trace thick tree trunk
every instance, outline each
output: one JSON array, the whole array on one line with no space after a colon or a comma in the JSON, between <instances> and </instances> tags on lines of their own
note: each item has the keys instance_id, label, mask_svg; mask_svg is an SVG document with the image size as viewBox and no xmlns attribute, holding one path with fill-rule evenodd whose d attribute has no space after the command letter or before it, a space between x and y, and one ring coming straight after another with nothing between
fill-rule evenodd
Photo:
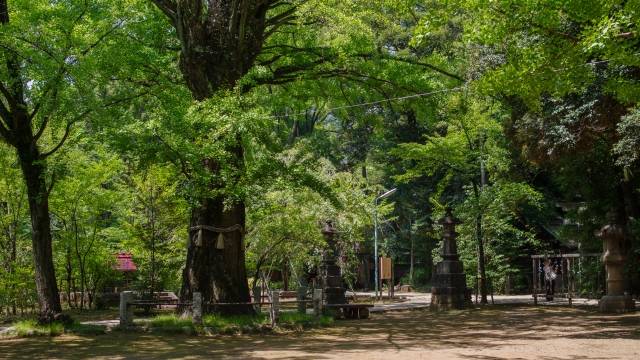
<instances>
[{"instance_id":1,"label":"thick tree trunk","mask_svg":"<svg viewBox=\"0 0 640 360\"><path fill-rule=\"evenodd\" d=\"M226 203L229 199L220 197L203 199L200 206L192 210L189 241L186 264L183 274L183 283L181 291L181 298L185 301L191 300L193 292L200 292L205 302L216 303L237 304L235 305L220 305L213 308L216 312L228 314L254 314L253 306L247 305L241 305L236 303L247 303L251 300L246 272L244 236L245 222L245 206L242 200ZM235 154L234 162L238 173L242 171L244 160L244 151L239 145L230 151ZM207 169L213 173L218 172L220 167L215 161L210 159L205 162ZM222 229L221 233L205 229L197 230L198 226L207 226ZM211 184L215 188L223 184ZM224 241L219 243L220 235Z\"/></svg>"},{"instance_id":2,"label":"thick tree trunk","mask_svg":"<svg viewBox=\"0 0 640 360\"><path fill-rule=\"evenodd\" d=\"M45 180L45 166L39 155L39 151L35 145L25 147L18 147L21 168L26 182L32 229L32 241L36 286L40 310L40 320L44 322L52 321L62 311L59 296L55 275L52 252L52 240L50 228L50 220L48 198L48 191Z\"/></svg>"},{"instance_id":3,"label":"thick tree trunk","mask_svg":"<svg viewBox=\"0 0 640 360\"><path fill-rule=\"evenodd\" d=\"M186 266L183 273L183 281L181 296L184 301L191 300L193 292L202 292L203 300L212 303L245 303L250 302L250 297L247 279L245 263L244 234L245 212L244 204L238 203L225 210L222 198L204 200L204 205L192 210L191 228L200 225L206 225L218 228L229 228L239 224L241 229L221 233L224 239L224 249L219 249L217 245L220 234L212 231L203 230L199 240L199 229L190 232ZM219 305L214 310L228 314L248 314L253 313L253 307L246 305Z\"/></svg>"}]
</instances>

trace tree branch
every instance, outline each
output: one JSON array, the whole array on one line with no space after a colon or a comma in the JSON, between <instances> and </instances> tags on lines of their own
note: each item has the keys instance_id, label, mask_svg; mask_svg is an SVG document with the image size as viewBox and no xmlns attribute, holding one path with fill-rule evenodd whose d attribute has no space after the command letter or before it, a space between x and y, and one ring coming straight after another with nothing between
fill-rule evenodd
<instances>
[{"instance_id":1,"label":"tree branch","mask_svg":"<svg viewBox=\"0 0 640 360\"><path fill-rule=\"evenodd\" d=\"M54 148L47 152L43 153L40 157L42 159L46 158L54 153L64 144L68 137L72 126L86 116L97 109L93 108L84 111L79 114L66 124L65 132L61 140ZM110 102L104 104L99 108L107 108L128 101L141 97L149 93L149 90L147 90L129 97L124 98L116 99Z\"/></svg>"},{"instance_id":2,"label":"tree branch","mask_svg":"<svg viewBox=\"0 0 640 360\"><path fill-rule=\"evenodd\" d=\"M11 114L7 108L2 100L0 100L0 121L0 125L3 125L2 121L3 121L8 124L9 123L11 118Z\"/></svg>"},{"instance_id":3,"label":"tree branch","mask_svg":"<svg viewBox=\"0 0 640 360\"><path fill-rule=\"evenodd\" d=\"M176 3L172 0L150 0L170 19L171 23L175 25L177 21L177 7Z\"/></svg>"},{"instance_id":4,"label":"tree branch","mask_svg":"<svg viewBox=\"0 0 640 360\"><path fill-rule=\"evenodd\" d=\"M105 39L113 32L121 27L121 23L117 23L117 24L113 26L107 31L100 36L95 42L91 44L85 49L81 52L81 55L85 56L88 52L95 48Z\"/></svg>"},{"instance_id":5,"label":"tree branch","mask_svg":"<svg viewBox=\"0 0 640 360\"><path fill-rule=\"evenodd\" d=\"M46 54L48 56L55 61L60 61L60 60L56 58L54 54L48 49L47 49L36 42L30 40L22 36L16 35L15 38L24 42L30 45L37 50L39 50Z\"/></svg>"},{"instance_id":6,"label":"tree branch","mask_svg":"<svg viewBox=\"0 0 640 360\"><path fill-rule=\"evenodd\" d=\"M293 17L295 17L295 13L297 10L299 5L293 5L293 6L277 15L270 18L266 20L266 25L269 26L274 26L280 23L284 22Z\"/></svg>"},{"instance_id":7,"label":"tree branch","mask_svg":"<svg viewBox=\"0 0 640 360\"><path fill-rule=\"evenodd\" d=\"M185 176L187 179L191 179L191 175L189 174L187 162L178 151L177 151L165 141L164 140L160 135L159 136L155 130L154 132L154 136L163 144L173 153L177 156L176 157L180 163L181 171Z\"/></svg>"},{"instance_id":8,"label":"tree branch","mask_svg":"<svg viewBox=\"0 0 640 360\"><path fill-rule=\"evenodd\" d=\"M35 117L50 91L53 91L53 96L50 97L55 101L58 97L58 85L67 71L66 67L63 63L58 70L58 75L45 85L46 88L40 97L40 101L39 101L34 105L33 110L29 116L29 122L31 122ZM46 122L44 122L40 129L39 133L43 131L45 126L46 126Z\"/></svg>"},{"instance_id":9,"label":"tree branch","mask_svg":"<svg viewBox=\"0 0 640 360\"><path fill-rule=\"evenodd\" d=\"M50 115L43 117L43 121L40 127L34 137L33 140L34 143L37 142L44 132L51 117L51 115Z\"/></svg>"},{"instance_id":10,"label":"tree branch","mask_svg":"<svg viewBox=\"0 0 640 360\"><path fill-rule=\"evenodd\" d=\"M436 66L428 63L421 62L417 60L410 59L392 56L391 55L379 54L374 55L372 54L363 53L355 55L363 59L372 60L378 57L383 60L388 60L402 62L414 65L423 67L428 68L442 74L455 79L461 82L464 82L464 79L460 76L447 71Z\"/></svg>"},{"instance_id":11,"label":"tree branch","mask_svg":"<svg viewBox=\"0 0 640 360\"><path fill-rule=\"evenodd\" d=\"M0 121L0 137L6 141L8 142L11 135L10 131L7 128L4 124L3 121Z\"/></svg>"},{"instance_id":12,"label":"tree branch","mask_svg":"<svg viewBox=\"0 0 640 360\"><path fill-rule=\"evenodd\" d=\"M70 133L71 128L76 121L71 121L67 123L67 124L64 135L55 147L49 151L42 154L41 153L40 159L44 159L56 152L66 141ZM85 115L89 113L91 111L86 111Z\"/></svg>"},{"instance_id":13,"label":"tree branch","mask_svg":"<svg viewBox=\"0 0 640 360\"><path fill-rule=\"evenodd\" d=\"M16 102L15 101L14 97L12 95L9 91L7 87L1 82L0 83L0 93L2 93L9 104L9 105L11 108L15 107Z\"/></svg>"}]
</instances>

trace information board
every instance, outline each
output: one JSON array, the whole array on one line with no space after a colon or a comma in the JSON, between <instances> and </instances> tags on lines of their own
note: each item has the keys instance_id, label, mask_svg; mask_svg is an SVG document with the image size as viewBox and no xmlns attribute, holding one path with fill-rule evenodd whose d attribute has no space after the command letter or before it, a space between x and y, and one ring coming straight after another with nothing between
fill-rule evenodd
<instances>
[{"instance_id":1,"label":"information board","mask_svg":"<svg viewBox=\"0 0 640 360\"><path fill-rule=\"evenodd\" d=\"M380 278L384 280L388 280L392 279L392 263L391 258L381 257L380 260Z\"/></svg>"}]
</instances>

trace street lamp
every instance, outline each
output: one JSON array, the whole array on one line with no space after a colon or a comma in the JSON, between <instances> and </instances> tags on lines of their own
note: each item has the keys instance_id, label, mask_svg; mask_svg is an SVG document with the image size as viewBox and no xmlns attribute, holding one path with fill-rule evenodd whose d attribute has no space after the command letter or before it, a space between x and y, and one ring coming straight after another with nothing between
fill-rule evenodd
<instances>
[{"instance_id":1,"label":"street lamp","mask_svg":"<svg viewBox=\"0 0 640 360\"><path fill-rule=\"evenodd\" d=\"M374 259L375 291L375 295L378 299L379 283L379 271L378 266L379 268L378 249L378 241L377 218L377 212L378 200L383 199L390 196L396 192L398 188L394 188L390 190L375 198L374 203Z\"/></svg>"}]
</instances>

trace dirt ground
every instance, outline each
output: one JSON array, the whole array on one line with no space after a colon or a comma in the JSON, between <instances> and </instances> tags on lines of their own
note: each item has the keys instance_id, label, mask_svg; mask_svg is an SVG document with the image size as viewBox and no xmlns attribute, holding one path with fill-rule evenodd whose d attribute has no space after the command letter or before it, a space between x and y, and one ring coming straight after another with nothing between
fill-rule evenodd
<instances>
[{"instance_id":1,"label":"dirt ground","mask_svg":"<svg viewBox=\"0 0 640 360\"><path fill-rule=\"evenodd\" d=\"M104 359L186 359L209 358L258 359L286 358L291 359L482 359L542 359L549 360L590 359L640 359L640 313L621 315L601 315L591 308L511 306L495 306L487 308L447 313L432 313L425 310L375 314L368 320L338 322L334 327L307 331L303 333L282 335L223 336L214 337L115 332L95 337L62 336L54 338L37 338L0 340L0 358L58 359L79 358Z\"/></svg>"}]
</instances>

